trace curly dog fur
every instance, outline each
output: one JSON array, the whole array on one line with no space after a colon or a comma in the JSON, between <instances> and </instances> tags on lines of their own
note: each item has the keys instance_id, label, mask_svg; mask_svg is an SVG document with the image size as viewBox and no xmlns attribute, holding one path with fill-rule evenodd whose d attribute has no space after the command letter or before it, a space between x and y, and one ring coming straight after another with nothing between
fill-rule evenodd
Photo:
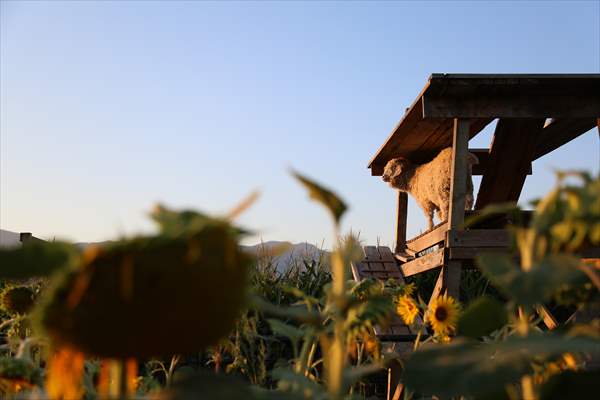
<instances>
[{"instance_id":1,"label":"curly dog fur","mask_svg":"<svg viewBox=\"0 0 600 400\"><path fill-rule=\"evenodd\" d=\"M448 147L442 150L431 162L421 165L416 165L404 158L396 158L391 160L386 164L382 178L386 182L392 187L404 192L410 193L415 199L426 215L429 229L433 228L433 222L434 212L437 212L438 218L442 221L447 220L450 199L452 147ZM477 157L471 153L468 153L468 171L465 204L465 210L471 210L474 201L473 196L472 165L478 163Z\"/></svg>"}]
</instances>

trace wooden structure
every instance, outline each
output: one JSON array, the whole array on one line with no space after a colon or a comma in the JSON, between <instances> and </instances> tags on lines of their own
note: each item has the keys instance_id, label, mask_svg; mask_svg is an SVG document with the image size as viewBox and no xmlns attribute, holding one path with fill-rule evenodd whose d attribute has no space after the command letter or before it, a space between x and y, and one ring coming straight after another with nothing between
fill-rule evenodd
<instances>
[{"instance_id":1,"label":"wooden structure","mask_svg":"<svg viewBox=\"0 0 600 400\"><path fill-rule=\"evenodd\" d=\"M435 269L440 270L431 299L436 298L443 290L458 299L461 270L464 264L471 263L476 254L486 251L506 251L509 246L509 238L505 226L509 220L480 225L469 229L462 228L466 216L494 203L517 202L527 175L532 173L532 162L596 127L600 130L600 74L433 74L417 98L369 163L372 176L381 176L387 161L397 157L404 157L418 164L429 162L444 148L452 146L451 197L448 218L427 232L409 240L406 236L407 212L407 193L397 192L396 243L393 256L388 248L366 247L363 262L353 266L354 279L360 280L367 276L379 278L393 277L399 279ZM464 212L468 151L476 154L480 162L473 167L473 175L482 175L482 181L476 197L475 211ZM468 142L494 120L497 121L490 149L468 149ZM394 341L410 338L410 328L392 325L391 330L379 333L381 339ZM551 315L542 308L541 313L547 325L552 328L555 323ZM591 249L588 258L600 258L599 249Z\"/></svg>"}]
</instances>

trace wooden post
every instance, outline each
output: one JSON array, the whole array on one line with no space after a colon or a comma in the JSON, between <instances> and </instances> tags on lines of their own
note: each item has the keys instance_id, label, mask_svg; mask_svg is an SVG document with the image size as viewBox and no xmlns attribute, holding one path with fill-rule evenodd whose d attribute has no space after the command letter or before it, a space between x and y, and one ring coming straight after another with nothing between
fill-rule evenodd
<instances>
[{"instance_id":1,"label":"wooden post","mask_svg":"<svg viewBox=\"0 0 600 400\"><path fill-rule=\"evenodd\" d=\"M397 204L397 210L396 233L396 240L395 253L397 254L405 251L406 247L406 240L407 218L407 213L408 197L406 192L398 191Z\"/></svg>"},{"instance_id":2,"label":"wooden post","mask_svg":"<svg viewBox=\"0 0 600 400\"><path fill-rule=\"evenodd\" d=\"M456 118L454 120L451 174L451 197L450 201L448 223L451 230L459 228L464 223L467 171L467 159L470 121Z\"/></svg>"},{"instance_id":3,"label":"wooden post","mask_svg":"<svg viewBox=\"0 0 600 400\"><path fill-rule=\"evenodd\" d=\"M467 171L468 166L467 162L470 120L455 118L454 121L452 153L451 174L451 195L448 218L448 227L450 231L454 231L462 227L464 222L466 189ZM447 294L459 300L459 293L460 279L462 264L460 261L446 261L441 272L443 281L443 286Z\"/></svg>"}]
</instances>

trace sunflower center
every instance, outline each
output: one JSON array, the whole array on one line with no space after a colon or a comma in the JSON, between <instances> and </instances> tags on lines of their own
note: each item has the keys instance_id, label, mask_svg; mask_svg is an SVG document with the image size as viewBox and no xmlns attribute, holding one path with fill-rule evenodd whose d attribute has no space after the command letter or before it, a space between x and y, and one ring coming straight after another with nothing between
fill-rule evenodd
<instances>
[{"instance_id":1,"label":"sunflower center","mask_svg":"<svg viewBox=\"0 0 600 400\"><path fill-rule=\"evenodd\" d=\"M438 307L435 312L435 316L436 320L440 321L444 321L447 319L448 315L448 314L447 310L443 307Z\"/></svg>"}]
</instances>

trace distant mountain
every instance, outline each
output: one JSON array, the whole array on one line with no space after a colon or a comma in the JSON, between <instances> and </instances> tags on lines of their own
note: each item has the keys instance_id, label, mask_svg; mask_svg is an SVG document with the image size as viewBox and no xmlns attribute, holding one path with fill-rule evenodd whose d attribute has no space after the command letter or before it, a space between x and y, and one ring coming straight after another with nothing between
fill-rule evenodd
<instances>
[{"instance_id":1,"label":"distant mountain","mask_svg":"<svg viewBox=\"0 0 600 400\"><path fill-rule=\"evenodd\" d=\"M261 262L268 262L276 266L278 271L282 272L293 265L297 265L302 266L304 260L312 260L317 261L319 258L328 256L328 252L308 243L303 243L293 244L289 242L281 241L268 241L254 245L240 246L243 250L258 257ZM0 229L0 248L20 246L20 233ZM79 242L74 244L80 249L84 249L91 245L98 245L103 246L111 243L111 241L105 241L101 242Z\"/></svg>"},{"instance_id":2,"label":"distant mountain","mask_svg":"<svg viewBox=\"0 0 600 400\"><path fill-rule=\"evenodd\" d=\"M316 261L323 257L328 257L328 252L313 245L306 242L304 243L293 244L289 242L275 241L269 241L251 246L241 246L243 250L258 257L259 262L269 262L276 266L279 272L284 271L291 266L296 265L303 266L303 261L308 261L312 260Z\"/></svg>"}]
</instances>

